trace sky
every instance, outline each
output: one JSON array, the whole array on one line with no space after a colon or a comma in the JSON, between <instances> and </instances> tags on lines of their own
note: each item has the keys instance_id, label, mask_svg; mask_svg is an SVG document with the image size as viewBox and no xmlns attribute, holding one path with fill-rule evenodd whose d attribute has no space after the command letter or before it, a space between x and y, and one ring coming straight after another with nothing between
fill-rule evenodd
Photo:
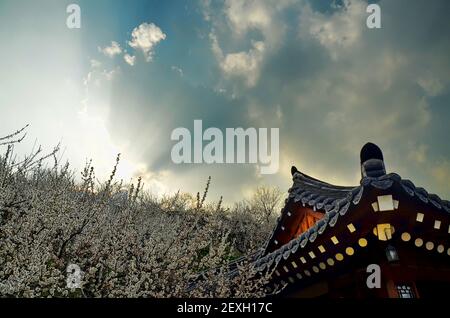
<instances>
[{"instance_id":1,"label":"sky","mask_svg":"<svg viewBox=\"0 0 450 318\"><path fill-rule=\"evenodd\" d=\"M191 0L187 1L97 0L46 1L0 0L0 135L6 135L29 123L27 138L16 150L24 156L36 142L48 150L60 142L62 146L62 158L79 172L87 160L92 159L98 179L106 179L113 167L117 153L123 154L117 176L127 182L142 176L148 190L159 195L181 191L195 193L203 190L208 176L212 177L209 199L234 202L249 196L260 185L278 186L284 192L291 186L290 166L294 165L304 173L337 185L358 185L360 180L359 151L368 140L377 144L383 149L387 172L395 172L445 199L450 199L450 34L450 1L401 0L375 1L381 7L381 29L369 29L366 25L368 2L361 0L326 1L322 0ZM265 175L253 164L173 164L170 154L175 143L170 134L177 127L185 127L192 131L195 119L202 119L204 128L279 128L280 163L278 173ZM69 29L66 24L68 4L76 3L81 9L81 29Z\"/></svg>"}]
</instances>

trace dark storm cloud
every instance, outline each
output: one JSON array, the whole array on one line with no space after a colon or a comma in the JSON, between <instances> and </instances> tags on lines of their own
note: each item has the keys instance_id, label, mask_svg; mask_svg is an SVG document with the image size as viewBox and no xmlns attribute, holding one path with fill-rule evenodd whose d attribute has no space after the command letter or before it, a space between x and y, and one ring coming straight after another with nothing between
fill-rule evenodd
<instances>
[{"instance_id":1,"label":"dark storm cloud","mask_svg":"<svg viewBox=\"0 0 450 318\"><path fill-rule=\"evenodd\" d=\"M201 44L207 52L204 65L199 64L199 73L208 74L211 82L199 85L192 72L183 78L171 71L169 65L177 61L156 62L141 68L125 71L115 84L112 110L109 126L115 137L130 140L136 145L128 147L146 162L150 171L170 170L180 177L203 179L211 173L225 183L219 185L228 194L261 181L252 167L173 165L170 161L170 132L178 126L192 129L193 119L202 119L205 127L280 127L281 164L280 173L263 181L288 187L288 166L295 163L300 170L332 182L345 183L358 183L359 148L367 141L377 142L385 152L388 170L395 170L445 197L450 187L444 176L450 176L450 146L443 135L448 135L450 66L448 57L450 52L449 34L450 24L447 14L450 4L446 1L434 1L432 6L428 1L379 1L382 11L382 30L369 30L365 24L367 3L363 1L342 1L339 6L327 7L324 2L284 1L276 6L264 1L241 3L237 0L208 6L208 22L204 27ZM189 47L177 47L177 38L166 39L177 50L189 51ZM245 9L232 11L237 6L253 6L247 15ZM226 183L236 185L233 189L225 188ZM255 42L261 42L261 47L255 50Z\"/></svg>"}]
</instances>

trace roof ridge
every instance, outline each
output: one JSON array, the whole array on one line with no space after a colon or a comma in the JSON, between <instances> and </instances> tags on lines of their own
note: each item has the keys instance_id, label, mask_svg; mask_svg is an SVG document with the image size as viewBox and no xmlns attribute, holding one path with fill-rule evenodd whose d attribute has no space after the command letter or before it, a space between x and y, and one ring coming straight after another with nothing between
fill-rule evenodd
<instances>
[{"instance_id":1,"label":"roof ridge","mask_svg":"<svg viewBox=\"0 0 450 318\"><path fill-rule=\"evenodd\" d=\"M317 179L299 171L296 171L293 176L293 180L294 182L299 179L302 181L310 182L312 186L316 186L320 185L322 187L324 186L331 189L350 190L354 189L354 188L358 187L358 185L352 186L344 186L336 185Z\"/></svg>"},{"instance_id":2,"label":"roof ridge","mask_svg":"<svg viewBox=\"0 0 450 318\"><path fill-rule=\"evenodd\" d=\"M338 217L344 215L350 207L352 202L355 206L359 204L365 188L369 186L381 189L386 189L391 187L394 182L398 182L406 193L412 197L416 196L422 201L426 203L430 203L440 210L450 213L450 201L442 199L436 194L428 193L426 189L415 186L413 182L408 179L402 179L401 176L396 173L391 173L378 177L365 177L361 179L361 185L350 188L348 196L340 198L335 198L331 203L330 210L325 212L326 224L322 224L323 230L328 226L334 226ZM314 225L298 237L293 239L279 247L275 250L267 254L263 253L261 255L261 260L272 254L277 254L286 252L287 246L294 244L293 241L298 242L309 238L310 233L316 231L320 234L318 229ZM268 244L272 239L281 219L280 215L276 226L265 246L264 250L267 251ZM285 200L288 200L296 196L296 194L291 195ZM303 176L305 175L299 172L295 173ZM281 212L284 213L284 207Z\"/></svg>"}]
</instances>

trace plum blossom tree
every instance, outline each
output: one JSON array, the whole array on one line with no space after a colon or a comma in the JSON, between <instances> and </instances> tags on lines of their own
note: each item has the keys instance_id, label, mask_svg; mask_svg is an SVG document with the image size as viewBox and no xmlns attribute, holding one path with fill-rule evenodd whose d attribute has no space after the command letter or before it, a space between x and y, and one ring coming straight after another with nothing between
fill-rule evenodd
<instances>
[{"instance_id":1,"label":"plum blossom tree","mask_svg":"<svg viewBox=\"0 0 450 318\"><path fill-rule=\"evenodd\" d=\"M222 198L217 202L207 203L206 198L210 184L210 179L202 196L183 193L158 198L142 190L141 180L136 184L125 185L115 180L115 172L120 160L119 156L109 179L101 184L96 183L94 168L89 161L81 172L81 181L77 182L75 176L68 163L61 165L57 159L58 146L48 154L43 154L40 147L22 160L17 160L14 154L14 146L25 138L25 128L0 139L0 147L4 148L0 154L0 296L13 297L262 297L266 295L265 286L271 276L271 272L257 273L250 258L246 257L234 262L235 274L230 275L230 262L246 255L257 255L274 226L276 210L280 197L278 190L260 188L252 200L241 202L230 208L222 208ZM70 289L67 284L67 269L70 264L76 264L81 270L80 285Z\"/></svg>"}]
</instances>

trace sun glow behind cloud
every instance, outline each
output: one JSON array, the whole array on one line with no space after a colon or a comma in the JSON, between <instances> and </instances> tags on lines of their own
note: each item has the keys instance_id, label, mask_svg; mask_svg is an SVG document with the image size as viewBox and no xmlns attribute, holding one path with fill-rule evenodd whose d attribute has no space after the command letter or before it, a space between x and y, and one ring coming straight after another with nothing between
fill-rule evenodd
<instances>
[{"instance_id":1,"label":"sun glow behind cloud","mask_svg":"<svg viewBox=\"0 0 450 318\"><path fill-rule=\"evenodd\" d=\"M107 178L112 170L117 154L124 151L111 137L106 124L108 116L112 88L110 83L121 69L115 68L102 68L102 63L96 60L88 67L92 68L86 76L84 64L88 61L82 45L82 39L79 33L69 31L63 23L57 23L64 17L65 5L30 5L27 10L21 10L12 3L2 4L0 15L1 23L0 40L4 43L9 43L9 49L0 51L0 79L2 88L0 95L0 116L1 120L0 135L6 135L29 123L28 136L16 149L19 158L29 153L34 143L41 144L45 151L50 151L51 147L61 143L61 160L68 160L73 168L79 172L87 160L92 159L96 172L96 176L101 180ZM117 174L117 178L122 178L126 182L136 179L137 164L127 154L123 153ZM42 22L40 30L33 28L33 22L37 20ZM6 29L15 29L14 38L5 32ZM19 22L15 17L19 13L22 18Z\"/></svg>"}]
</instances>

